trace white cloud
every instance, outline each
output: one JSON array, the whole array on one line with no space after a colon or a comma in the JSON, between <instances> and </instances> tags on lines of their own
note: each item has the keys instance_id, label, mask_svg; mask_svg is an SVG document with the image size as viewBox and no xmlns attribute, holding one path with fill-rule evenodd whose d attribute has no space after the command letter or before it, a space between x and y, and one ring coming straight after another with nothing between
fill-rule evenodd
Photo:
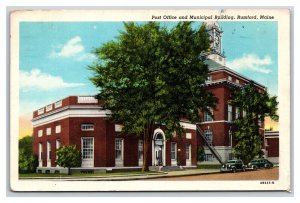
<instances>
[{"instance_id":1,"label":"white cloud","mask_svg":"<svg viewBox=\"0 0 300 203\"><path fill-rule=\"evenodd\" d=\"M271 72L271 71L272 70L267 67L273 63L271 57L267 55L263 58L261 58L255 54L245 54L240 58L238 58L227 62L227 66L232 69L237 71L248 70L267 74Z\"/></svg>"},{"instance_id":2,"label":"white cloud","mask_svg":"<svg viewBox=\"0 0 300 203\"><path fill-rule=\"evenodd\" d=\"M53 58L73 58L78 61L88 60L92 60L96 58L95 57L94 55L90 53L86 53L85 50L84 46L83 46L81 38L78 36L76 36L68 41L66 44L62 45L60 49L58 51L54 51L54 50L50 53L50 57Z\"/></svg>"},{"instance_id":3,"label":"white cloud","mask_svg":"<svg viewBox=\"0 0 300 203\"><path fill-rule=\"evenodd\" d=\"M25 91L34 90L51 90L64 88L73 87L77 87L84 86L84 84L82 83L69 83L65 82L62 78L58 76L54 76L46 73L42 73L39 69L33 69L29 72L20 70L20 86L21 90Z\"/></svg>"}]
</instances>

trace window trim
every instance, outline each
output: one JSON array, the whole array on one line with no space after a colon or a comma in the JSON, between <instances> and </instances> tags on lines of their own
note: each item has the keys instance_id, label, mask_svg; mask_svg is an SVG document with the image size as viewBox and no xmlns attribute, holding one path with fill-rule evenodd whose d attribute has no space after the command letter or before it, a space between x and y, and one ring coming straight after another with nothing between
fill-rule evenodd
<instances>
[{"instance_id":1,"label":"window trim","mask_svg":"<svg viewBox=\"0 0 300 203\"><path fill-rule=\"evenodd\" d=\"M177 160L177 143L175 142L171 142L171 149L170 148L171 156L171 160L174 160L172 161ZM173 158L172 154L173 155L174 152L174 158ZM174 150L172 147L175 146Z\"/></svg>"},{"instance_id":2,"label":"window trim","mask_svg":"<svg viewBox=\"0 0 300 203\"><path fill-rule=\"evenodd\" d=\"M227 120L228 122L232 122L233 120L233 109L232 105L228 104L227 107Z\"/></svg>"},{"instance_id":3,"label":"window trim","mask_svg":"<svg viewBox=\"0 0 300 203\"><path fill-rule=\"evenodd\" d=\"M124 159L124 139L122 138L115 138L115 160L119 161L123 161ZM121 149L119 149L118 150L120 150L121 154L121 157L119 158L117 158L116 153L117 152L117 141L120 141L121 142L120 147L121 145Z\"/></svg>"},{"instance_id":4,"label":"window trim","mask_svg":"<svg viewBox=\"0 0 300 203\"><path fill-rule=\"evenodd\" d=\"M213 118L214 112L212 108L210 107L208 107L208 109L211 113L213 115L208 115L210 114L206 111L204 111L204 119L203 117L204 121L205 122L210 122L214 120Z\"/></svg>"},{"instance_id":5,"label":"window trim","mask_svg":"<svg viewBox=\"0 0 300 203\"><path fill-rule=\"evenodd\" d=\"M94 160L94 155L95 151L94 146L94 137L81 137L81 154L82 154L81 156L82 160ZM87 140L90 139L92 140L92 156L88 158L84 158L85 152L84 154L84 149L91 149L89 148L84 148L84 140Z\"/></svg>"},{"instance_id":6,"label":"window trim","mask_svg":"<svg viewBox=\"0 0 300 203\"><path fill-rule=\"evenodd\" d=\"M47 127L49 128L46 128L46 135L51 135L51 131L52 131L51 127Z\"/></svg>"},{"instance_id":7,"label":"window trim","mask_svg":"<svg viewBox=\"0 0 300 203\"><path fill-rule=\"evenodd\" d=\"M55 132L56 134L61 133L61 129L62 129L61 125L56 125L55 130ZM59 129L59 130L58 131L58 129Z\"/></svg>"},{"instance_id":8,"label":"window trim","mask_svg":"<svg viewBox=\"0 0 300 203\"><path fill-rule=\"evenodd\" d=\"M81 131L94 131L95 127L94 124L90 123L84 123L82 124L81 125Z\"/></svg>"},{"instance_id":9,"label":"window trim","mask_svg":"<svg viewBox=\"0 0 300 203\"><path fill-rule=\"evenodd\" d=\"M213 133L211 129L208 129L204 131L204 135L206 140L208 143L208 144L213 145ZM210 140L207 139L207 137L209 137L210 135Z\"/></svg>"},{"instance_id":10,"label":"window trim","mask_svg":"<svg viewBox=\"0 0 300 203\"><path fill-rule=\"evenodd\" d=\"M41 130L38 130L38 137L42 137L43 135L43 129L39 129Z\"/></svg>"}]
</instances>

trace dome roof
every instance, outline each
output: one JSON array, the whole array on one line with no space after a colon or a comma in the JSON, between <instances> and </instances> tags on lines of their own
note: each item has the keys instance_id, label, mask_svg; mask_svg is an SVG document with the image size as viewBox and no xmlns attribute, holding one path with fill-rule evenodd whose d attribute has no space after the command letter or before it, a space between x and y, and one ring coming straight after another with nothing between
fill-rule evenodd
<instances>
[{"instance_id":1,"label":"dome roof","mask_svg":"<svg viewBox=\"0 0 300 203\"><path fill-rule=\"evenodd\" d=\"M214 27L220 29L220 25L215 21L208 21L204 24L206 24L206 29L209 30L213 28Z\"/></svg>"}]
</instances>

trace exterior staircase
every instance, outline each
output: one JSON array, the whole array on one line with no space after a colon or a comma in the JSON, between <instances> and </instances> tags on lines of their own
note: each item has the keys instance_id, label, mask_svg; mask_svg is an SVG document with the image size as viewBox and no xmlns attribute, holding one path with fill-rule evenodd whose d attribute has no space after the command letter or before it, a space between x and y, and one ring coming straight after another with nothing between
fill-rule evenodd
<instances>
[{"instance_id":1,"label":"exterior staircase","mask_svg":"<svg viewBox=\"0 0 300 203\"><path fill-rule=\"evenodd\" d=\"M224 164L220 155L214 147L215 146L213 146L210 144L208 142L205 137L205 135L201 128L197 125L196 126L197 132L200 134L205 144L216 158L222 166Z\"/></svg>"},{"instance_id":2,"label":"exterior staircase","mask_svg":"<svg viewBox=\"0 0 300 203\"><path fill-rule=\"evenodd\" d=\"M181 166L151 166L149 167L150 171L179 171L186 170Z\"/></svg>"}]
</instances>

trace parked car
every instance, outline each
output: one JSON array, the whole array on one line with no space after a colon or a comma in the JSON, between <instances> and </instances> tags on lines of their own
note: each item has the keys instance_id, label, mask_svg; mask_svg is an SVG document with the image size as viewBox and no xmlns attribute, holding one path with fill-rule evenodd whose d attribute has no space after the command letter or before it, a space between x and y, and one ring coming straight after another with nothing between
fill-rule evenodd
<instances>
[{"instance_id":1,"label":"parked car","mask_svg":"<svg viewBox=\"0 0 300 203\"><path fill-rule=\"evenodd\" d=\"M248 167L253 169L256 170L258 168L272 168L274 166L273 163L268 160L263 158L258 158L260 159L254 159L250 162L248 163Z\"/></svg>"},{"instance_id":2,"label":"parked car","mask_svg":"<svg viewBox=\"0 0 300 203\"><path fill-rule=\"evenodd\" d=\"M220 168L221 172L233 172L235 173L237 171L244 171L246 170L246 166L244 164L242 160L228 160L223 166L222 164L221 170Z\"/></svg>"}]
</instances>

